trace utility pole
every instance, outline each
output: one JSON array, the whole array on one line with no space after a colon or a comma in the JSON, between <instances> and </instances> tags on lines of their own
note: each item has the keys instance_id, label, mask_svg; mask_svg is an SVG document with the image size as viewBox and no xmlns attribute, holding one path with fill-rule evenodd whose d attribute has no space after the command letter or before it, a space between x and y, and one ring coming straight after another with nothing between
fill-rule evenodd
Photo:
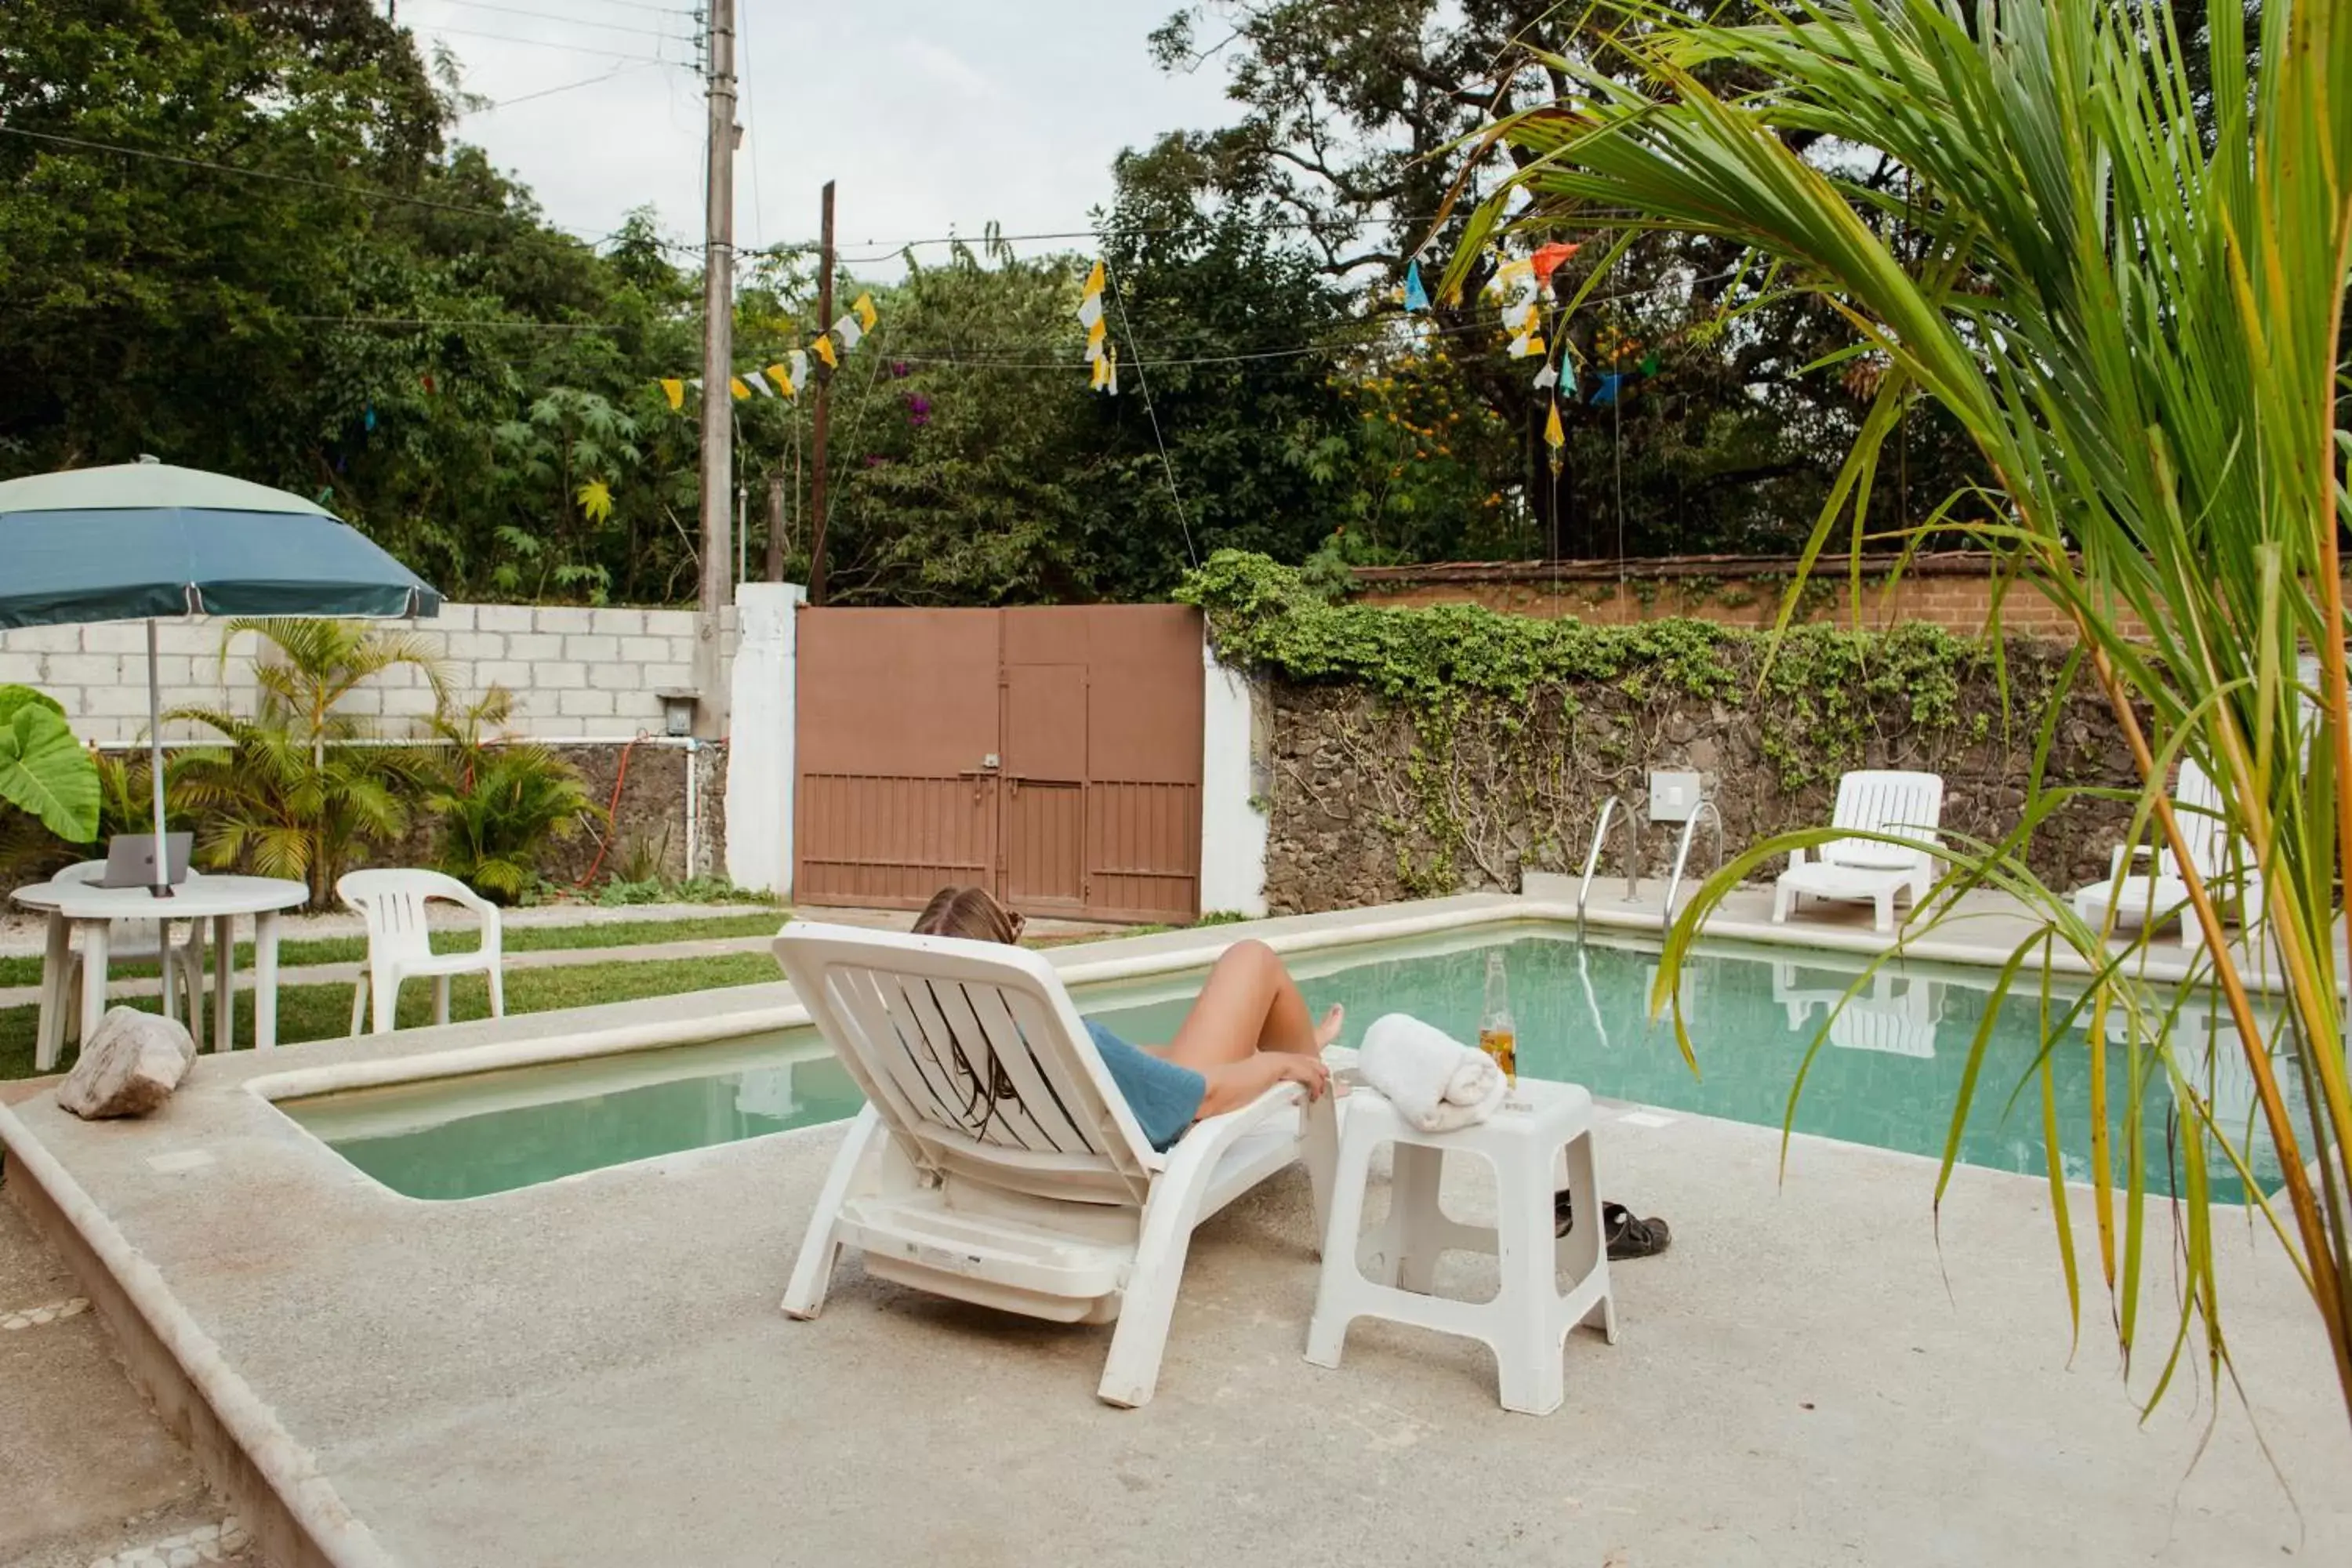
<instances>
[{"instance_id":1,"label":"utility pole","mask_svg":"<svg viewBox=\"0 0 2352 1568\"><path fill-rule=\"evenodd\" d=\"M812 489L811 505L813 526L809 590L809 604L821 606L825 601L824 548L829 514L827 450L831 369L818 363L813 416ZM821 251L818 310L821 331L829 331L834 319L835 231L835 182L827 181L822 190Z\"/></svg>"},{"instance_id":2,"label":"utility pole","mask_svg":"<svg viewBox=\"0 0 2352 1568\"><path fill-rule=\"evenodd\" d=\"M736 142L735 0L709 0L708 146L700 475L701 552L695 669L698 694L696 731L704 739L725 735L729 694L720 684L725 655L720 617L732 597L730 493L733 486L731 391L733 226L732 161Z\"/></svg>"}]
</instances>

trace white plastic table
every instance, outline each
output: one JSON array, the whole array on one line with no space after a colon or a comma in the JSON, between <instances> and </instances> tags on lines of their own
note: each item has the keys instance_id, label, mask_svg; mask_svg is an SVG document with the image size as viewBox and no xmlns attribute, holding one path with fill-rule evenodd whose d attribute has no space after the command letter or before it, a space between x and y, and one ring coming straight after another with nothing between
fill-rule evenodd
<instances>
[{"instance_id":1,"label":"white plastic table","mask_svg":"<svg viewBox=\"0 0 2352 1568\"><path fill-rule=\"evenodd\" d=\"M101 1021L106 1008L110 922L120 920L169 921L210 920L214 922L213 987L214 1049L224 1052L231 1047L235 916L250 914L255 920L255 1045L259 1050L275 1048L278 912L303 904L310 891L300 881L246 876L202 875L178 885L172 898L159 900L146 887L105 889L89 883L44 883L18 889L12 896L16 904L48 915L41 1008L36 1052L36 1070L53 1068L63 1044L65 988L75 929L81 930L84 977L81 990L80 1037L87 1043Z\"/></svg>"}]
</instances>

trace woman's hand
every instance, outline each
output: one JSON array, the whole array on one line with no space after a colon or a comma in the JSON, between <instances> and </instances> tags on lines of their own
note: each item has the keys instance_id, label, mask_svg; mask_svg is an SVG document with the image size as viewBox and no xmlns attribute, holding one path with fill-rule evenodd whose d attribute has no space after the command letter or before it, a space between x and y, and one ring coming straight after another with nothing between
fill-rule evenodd
<instances>
[{"instance_id":1,"label":"woman's hand","mask_svg":"<svg viewBox=\"0 0 2352 1568\"><path fill-rule=\"evenodd\" d=\"M1297 1052L1260 1051L1243 1060L1213 1068L1204 1074L1206 1089L1195 1120L1203 1120L1241 1108L1280 1083L1295 1082L1304 1086L1310 1100L1319 1099L1328 1089L1329 1070L1318 1058Z\"/></svg>"},{"instance_id":2,"label":"woman's hand","mask_svg":"<svg viewBox=\"0 0 2352 1568\"><path fill-rule=\"evenodd\" d=\"M1328 1089L1330 1070L1319 1058L1285 1051L1261 1053L1258 1059L1271 1065L1274 1069L1267 1082L1267 1087L1285 1081L1297 1082L1306 1088L1310 1100L1318 1100Z\"/></svg>"}]
</instances>

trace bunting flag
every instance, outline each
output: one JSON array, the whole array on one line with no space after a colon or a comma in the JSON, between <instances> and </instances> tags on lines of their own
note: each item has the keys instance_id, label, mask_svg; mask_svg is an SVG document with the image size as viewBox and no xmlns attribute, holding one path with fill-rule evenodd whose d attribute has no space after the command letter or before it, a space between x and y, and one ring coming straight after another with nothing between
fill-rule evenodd
<instances>
[{"instance_id":1,"label":"bunting flag","mask_svg":"<svg viewBox=\"0 0 2352 1568\"><path fill-rule=\"evenodd\" d=\"M1558 401L1555 397L1550 400L1545 432L1545 439L1549 449L1549 461L1551 472L1556 479L1562 470L1566 436Z\"/></svg>"},{"instance_id":2,"label":"bunting flag","mask_svg":"<svg viewBox=\"0 0 2352 1568\"><path fill-rule=\"evenodd\" d=\"M831 332L840 338L844 352L855 351L864 334L865 329L856 316L853 314L845 314L832 325Z\"/></svg>"},{"instance_id":3,"label":"bunting flag","mask_svg":"<svg viewBox=\"0 0 2352 1568\"><path fill-rule=\"evenodd\" d=\"M829 335L820 335L812 342L811 350L828 370L838 368L839 357Z\"/></svg>"},{"instance_id":4,"label":"bunting flag","mask_svg":"<svg viewBox=\"0 0 2352 1568\"><path fill-rule=\"evenodd\" d=\"M684 402L685 384L681 378L664 378L659 384L673 412L682 411Z\"/></svg>"},{"instance_id":5,"label":"bunting flag","mask_svg":"<svg viewBox=\"0 0 2352 1568\"><path fill-rule=\"evenodd\" d=\"M1516 337L1528 337L1538 314L1538 301L1529 298L1517 300L1506 306L1501 312L1501 319L1506 329Z\"/></svg>"},{"instance_id":6,"label":"bunting flag","mask_svg":"<svg viewBox=\"0 0 2352 1568\"><path fill-rule=\"evenodd\" d=\"M751 395L750 388L744 380L739 377L730 377L730 389L733 396L739 400L748 399Z\"/></svg>"},{"instance_id":7,"label":"bunting flag","mask_svg":"<svg viewBox=\"0 0 2352 1568\"><path fill-rule=\"evenodd\" d=\"M1625 378L1624 373L1610 372L1601 375L1591 401L1595 405L1606 405L1617 403L1621 386Z\"/></svg>"},{"instance_id":8,"label":"bunting flag","mask_svg":"<svg viewBox=\"0 0 2352 1568\"><path fill-rule=\"evenodd\" d=\"M1404 310L1409 313L1423 312L1430 309L1430 302L1415 259L1409 262L1403 285L1402 304Z\"/></svg>"},{"instance_id":9,"label":"bunting flag","mask_svg":"<svg viewBox=\"0 0 2352 1568\"><path fill-rule=\"evenodd\" d=\"M1540 334L1540 326L1530 320L1528 331L1512 339L1507 346L1510 357L1514 359L1539 356L1547 353L1547 345Z\"/></svg>"},{"instance_id":10,"label":"bunting flag","mask_svg":"<svg viewBox=\"0 0 2352 1568\"><path fill-rule=\"evenodd\" d=\"M1116 372L1108 369L1109 360L1103 298L1108 279L1104 262L1098 258L1092 265L1083 285L1076 317L1087 331L1084 361L1094 367L1090 384L1095 389L1116 393Z\"/></svg>"},{"instance_id":11,"label":"bunting flag","mask_svg":"<svg viewBox=\"0 0 2352 1568\"><path fill-rule=\"evenodd\" d=\"M864 331L874 331L878 319L878 313L869 292L862 292L852 305L852 310Z\"/></svg>"},{"instance_id":12,"label":"bunting flag","mask_svg":"<svg viewBox=\"0 0 2352 1568\"><path fill-rule=\"evenodd\" d=\"M766 379L759 370L745 371L741 379L756 394L772 398L779 395L776 390Z\"/></svg>"},{"instance_id":13,"label":"bunting flag","mask_svg":"<svg viewBox=\"0 0 2352 1568\"><path fill-rule=\"evenodd\" d=\"M1092 389L1115 396L1118 392L1117 371L1117 352L1115 346L1106 346L1100 357L1094 362L1091 382Z\"/></svg>"},{"instance_id":14,"label":"bunting flag","mask_svg":"<svg viewBox=\"0 0 2352 1568\"><path fill-rule=\"evenodd\" d=\"M788 355L789 383L794 392L809 384L809 354L804 351L795 349Z\"/></svg>"},{"instance_id":15,"label":"bunting flag","mask_svg":"<svg viewBox=\"0 0 2352 1568\"><path fill-rule=\"evenodd\" d=\"M772 363L765 368L766 378L782 396L787 399L797 398L798 384L793 377L786 366L781 363Z\"/></svg>"},{"instance_id":16,"label":"bunting flag","mask_svg":"<svg viewBox=\"0 0 2352 1568\"><path fill-rule=\"evenodd\" d=\"M1534 379L1533 384L1537 390L1549 390L1559 384L1560 374L1557 364L1548 361Z\"/></svg>"},{"instance_id":17,"label":"bunting flag","mask_svg":"<svg viewBox=\"0 0 2352 1568\"><path fill-rule=\"evenodd\" d=\"M1539 285L1549 286L1552 273L1564 262L1576 254L1580 247L1574 243L1551 242L1538 247L1529 258L1533 277Z\"/></svg>"}]
</instances>

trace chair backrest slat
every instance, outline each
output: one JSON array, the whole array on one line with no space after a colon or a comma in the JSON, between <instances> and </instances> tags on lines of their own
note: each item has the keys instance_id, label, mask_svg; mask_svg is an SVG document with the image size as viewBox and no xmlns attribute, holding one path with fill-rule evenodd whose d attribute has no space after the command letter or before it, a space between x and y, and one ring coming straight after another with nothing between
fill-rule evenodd
<instances>
[{"instance_id":1,"label":"chair backrest slat","mask_svg":"<svg viewBox=\"0 0 2352 1568\"><path fill-rule=\"evenodd\" d=\"M777 936L773 948L800 999L909 1158L931 1172L1044 1196L1139 1205L1158 1164L1058 979L1042 956L1012 946L795 922Z\"/></svg>"},{"instance_id":2,"label":"chair backrest slat","mask_svg":"<svg viewBox=\"0 0 2352 1568\"><path fill-rule=\"evenodd\" d=\"M361 914L367 929L372 955L403 960L431 955L427 903L435 899L463 902L474 897L463 883L440 872L418 868L373 868L348 873L336 882L338 898Z\"/></svg>"},{"instance_id":3,"label":"chair backrest slat","mask_svg":"<svg viewBox=\"0 0 2352 1568\"><path fill-rule=\"evenodd\" d=\"M1861 770L1845 773L1841 779L1831 826L1851 831L1892 833L1927 842L1937 842L1944 783L1939 774L1916 771ZM1822 845L1821 858L1831 863L1865 868L1906 869L1918 864L1923 853L1903 846L1873 839L1838 838Z\"/></svg>"}]
</instances>

